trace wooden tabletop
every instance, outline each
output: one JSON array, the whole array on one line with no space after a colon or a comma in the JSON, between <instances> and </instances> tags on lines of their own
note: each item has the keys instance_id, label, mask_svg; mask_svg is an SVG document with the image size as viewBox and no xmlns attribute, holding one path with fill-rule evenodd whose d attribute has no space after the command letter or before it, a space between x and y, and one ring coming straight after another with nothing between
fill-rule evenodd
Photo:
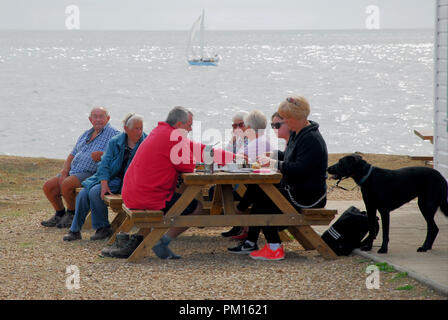
<instances>
[{"instance_id":1,"label":"wooden tabletop","mask_svg":"<svg viewBox=\"0 0 448 320\"><path fill-rule=\"evenodd\" d=\"M216 172L212 174L203 172L185 173L182 174L183 180L186 185L192 185L221 184L274 184L279 183L282 177L282 174L276 171L272 171L268 173L242 173L220 172Z\"/></svg>"}]
</instances>

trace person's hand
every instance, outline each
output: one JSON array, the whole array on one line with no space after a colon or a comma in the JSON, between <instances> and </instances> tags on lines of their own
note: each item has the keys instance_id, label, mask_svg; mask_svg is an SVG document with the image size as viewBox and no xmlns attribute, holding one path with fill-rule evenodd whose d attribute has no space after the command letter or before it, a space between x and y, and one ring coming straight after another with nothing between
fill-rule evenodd
<instances>
[{"instance_id":1,"label":"person's hand","mask_svg":"<svg viewBox=\"0 0 448 320\"><path fill-rule=\"evenodd\" d=\"M69 175L69 172L66 170L62 170L59 175L59 178L61 182L66 179Z\"/></svg>"},{"instance_id":2,"label":"person's hand","mask_svg":"<svg viewBox=\"0 0 448 320\"><path fill-rule=\"evenodd\" d=\"M257 162L261 164L262 167L268 167L274 169L278 168L277 167L277 160L271 159L270 157L262 156L258 156L257 158Z\"/></svg>"},{"instance_id":3,"label":"person's hand","mask_svg":"<svg viewBox=\"0 0 448 320\"><path fill-rule=\"evenodd\" d=\"M238 163L248 162L248 156L244 154L240 153L236 153L238 154L235 154L235 158L237 164Z\"/></svg>"},{"instance_id":4,"label":"person's hand","mask_svg":"<svg viewBox=\"0 0 448 320\"><path fill-rule=\"evenodd\" d=\"M96 151L91 153L91 157L93 161L97 162L101 161L101 158L103 154L104 153L100 151Z\"/></svg>"},{"instance_id":5,"label":"person's hand","mask_svg":"<svg viewBox=\"0 0 448 320\"><path fill-rule=\"evenodd\" d=\"M101 199L104 200L104 196L107 194L109 194L113 195L113 194L110 190L109 186L108 185L108 181L106 180L102 180L101 183Z\"/></svg>"}]
</instances>

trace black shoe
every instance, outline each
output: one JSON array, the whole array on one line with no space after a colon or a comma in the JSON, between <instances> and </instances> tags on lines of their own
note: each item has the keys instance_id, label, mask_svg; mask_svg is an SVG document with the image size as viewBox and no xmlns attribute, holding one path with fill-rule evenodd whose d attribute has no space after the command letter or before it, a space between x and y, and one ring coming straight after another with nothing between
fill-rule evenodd
<instances>
[{"instance_id":1,"label":"black shoe","mask_svg":"<svg viewBox=\"0 0 448 320\"><path fill-rule=\"evenodd\" d=\"M100 256L105 257L112 257L110 253L112 250L124 248L124 247L127 243L129 240L129 234L121 232L119 232L116 236L115 240L113 244L102 249L101 252Z\"/></svg>"},{"instance_id":2,"label":"black shoe","mask_svg":"<svg viewBox=\"0 0 448 320\"><path fill-rule=\"evenodd\" d=\"M62 217L55 214L55 215L48 220L46 221L42 221L41 224L42 225L46 227L55 227L60 221Z\"/></svg>"},{"instance_id":3,"label":"black shoe","mask_svg":"<svg viewBox=\"0 0 448 320\"><path fill-rule=\"evenodd\" d=\"M57 228L69 228L71 225L74 217L74 213L66 212L66 213L56 225Z\"/></svg>"},{"instance_id":4,"label":"black shoe","mask_svg":"<svg viewBox=\"0 0 448 320\"><path fill-rule=\"evenodd\" d=\"M111 257L118 258L128 258L140 244L143 240L143 236L136 234L129 236L129 239L123 248L112 249L109 253Z\"/></svg>"},{"instance_id":5,"label":"black shoe","mask_svg":"<svg viewBox=\"0 0 448 320\"><path fill-rule=\"evenodd\" d=\"M233 228L226 232L221 233L222 236L225 237L230 237L235 236L240 234L242 230L242 227L233 227Z\"/></svg>"},{"instance_id":6,"label":"black shoe","mask_svg":"<svg viewBox=\"0 0 448 320\"><path fill-rule=\"evenodd\" d=\"M110 226L108 226L96 230L95 234L90 237L90 240L100 240L108 238L113 234L113 231Z\"/></svg>"},{"instance_id":7,"label":"black shoe","mask_svg":"<svg viewBox=\"0 0 448 320\"><path fill-rule=\"evenodd\" d=\"M241 254L249 254L254 251L258 250L258 247L256 243L252 246L245 241L243 241L237 246L232 248L228 248L228 250L230 253Z\"/></svg>"},{"instance_id":8,"label":"black shoe","mask_svg":"<svg viewBox=\"0 0 448 320\"><path fill-rule=\"evenodd\" d=\"M82 239L81 234L80 232L75 232L69 231L69 233L64 236L63 239L65 241L71 241L78 240Z\"/></svg>"}]
</instances>

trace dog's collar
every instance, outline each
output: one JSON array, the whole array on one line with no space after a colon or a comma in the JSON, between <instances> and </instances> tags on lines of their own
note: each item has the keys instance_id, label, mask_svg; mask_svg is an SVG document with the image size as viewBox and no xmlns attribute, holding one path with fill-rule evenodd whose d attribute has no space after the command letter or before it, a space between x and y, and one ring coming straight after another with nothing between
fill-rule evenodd
<instances>
[{"instance_id":1,"label":"dog's collar","mask_svg":"<svg viewBox=\"0 0 448 320\"><path fill-rule=\"evenodd\" d=\"M359 185L363 184L366 181L370 175L373 169L373 166L370 166L370 167L367 174L358 182L356 183Z\"/></svg>"}]
</instances>

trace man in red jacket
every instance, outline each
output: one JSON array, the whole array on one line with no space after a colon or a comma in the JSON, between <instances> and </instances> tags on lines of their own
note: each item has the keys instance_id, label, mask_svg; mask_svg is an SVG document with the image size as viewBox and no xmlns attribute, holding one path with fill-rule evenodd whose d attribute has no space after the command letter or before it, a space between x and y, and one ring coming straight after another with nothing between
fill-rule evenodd
<instances>
[{"instance_id":1,"label":"man in red jacket","mask_svg":"<svg viewBox=\"0 0 448 320\"><path fill-rule=\"evenodd\" d=\"M124 177L122 193L123 202L129 209L152 210L161 210L166 213L182 195L174 193L179 173L195 171L195 158L198 162L202 160L202 153L205 145L194 143L185 136L192 130L193 114L189 111L182 107L175 107L169 113L165 122L159 122L157 127L153 129L147 138L143 141L138 150ZM179 259L168 247L169 242L189 228L172 227L152 249L158 257L164 259ZM214 158L216 163L232 162L234 154L215 149ZM181 215L196 214L201 212L202 206L195 198L184 211ZM142 239L134 240L128 251L132 252Z\"/></svg>"}]
</instances>

